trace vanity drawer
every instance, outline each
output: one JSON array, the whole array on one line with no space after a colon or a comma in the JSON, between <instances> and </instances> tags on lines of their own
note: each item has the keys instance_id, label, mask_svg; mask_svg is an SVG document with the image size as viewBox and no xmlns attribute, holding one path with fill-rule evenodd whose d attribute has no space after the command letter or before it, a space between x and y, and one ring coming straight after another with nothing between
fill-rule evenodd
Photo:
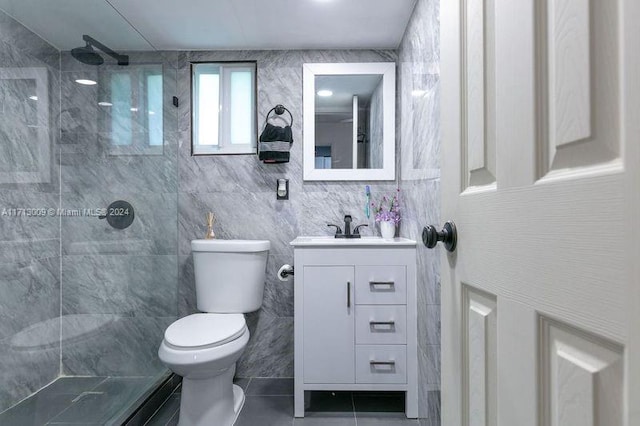
<instances>
[{"instance_id":1,"label":"vanity drawer","mask_svg":"<svg viewBox=\"0 0 640 426\"><path fill-rule=\"evenodd\" d=\"M355 309L355 318L356 344L381 344L385 345L402 344L406 344L406 306L402 305L357 305Z\"/></svg>"},{"instance_id":2,"label":"vanity drawer","mask_svg":"<svg viewBox=\"0 0 640 426\"><path fill-rule=\"evenodd\" d=\"M356 279L355 292L355 304L407 304L406 289L406 266L391 266L381 265L379 266L356 266L355 281Z\"/></svg>"},{"instance_id":3,"label":"vanity drawer","mask_svg":"<svg viewBox=\"0 0 640 426\"><path fill-rule=\"evenodd\" d=\"M356 345L356 383L407 383L406 360L406 345Z\"/></svg>"}]
</instances>

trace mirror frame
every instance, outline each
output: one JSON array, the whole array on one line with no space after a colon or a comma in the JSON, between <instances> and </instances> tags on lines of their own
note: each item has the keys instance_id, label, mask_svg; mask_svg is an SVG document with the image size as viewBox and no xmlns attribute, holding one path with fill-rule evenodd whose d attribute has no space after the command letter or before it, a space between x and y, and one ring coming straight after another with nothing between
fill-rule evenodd
<instances>
[{"instance_id":1,"label":"mirror frame","mask_svg":"<svg viewBox=\"0 0 640 426\"><path fill-rule=\"evenodd\" d=\"M372 63L303 63L303 180L308 181L372 181L395 180L395 110L396 62L376 62ZM357 75L359 74L381 74L383 78L383 168L379 169L315 169L315 98L316 94L315 81L315 75Z\"/></svg>"}]
</instances>

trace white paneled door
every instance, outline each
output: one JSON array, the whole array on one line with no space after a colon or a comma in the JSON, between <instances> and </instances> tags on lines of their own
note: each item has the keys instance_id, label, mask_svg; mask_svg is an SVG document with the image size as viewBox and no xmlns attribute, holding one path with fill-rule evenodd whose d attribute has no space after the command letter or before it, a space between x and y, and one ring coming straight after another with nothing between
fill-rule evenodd
<instances>
[{"instance_id":1,"label":"white paneled door","mask_svg":"<svg viewBox=\"0 0 640 426\"><path fill-rule=\"evenodd\" d=\"M441 0L442 166L443 219L456 222L458 234L457 249L452 253L442 250L442 424L448 426L605 426L640 425L639 375L640 349L639 219L640 167L640 1L634 0Z\"/></svg>"}]
</instances>

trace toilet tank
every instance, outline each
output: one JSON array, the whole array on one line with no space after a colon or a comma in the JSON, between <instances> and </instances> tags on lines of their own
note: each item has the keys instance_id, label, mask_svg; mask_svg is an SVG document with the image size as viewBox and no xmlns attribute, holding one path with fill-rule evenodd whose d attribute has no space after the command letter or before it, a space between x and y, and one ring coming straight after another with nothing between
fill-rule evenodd
<instances>
[{"instance_id":1,"label":"toilet tank","mask_svg":"<svg viewBox=\"0 0 640 426\"><path fill-rule=\"evenodd\" d=\"M201 312L216 313L245 313L254 311L259 309L262 303L268 252L271 242L264 240L229 240L211 239L209 240L192 240L191 247L193 256L197 307Z\"/></svg>"}]
</instances>

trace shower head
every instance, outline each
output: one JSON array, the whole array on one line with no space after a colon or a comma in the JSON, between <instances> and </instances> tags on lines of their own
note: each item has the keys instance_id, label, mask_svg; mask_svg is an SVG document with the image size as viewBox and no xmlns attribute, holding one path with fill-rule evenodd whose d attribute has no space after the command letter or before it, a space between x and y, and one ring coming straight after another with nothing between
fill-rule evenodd
<instances>
[{"instance_id":1,"label":"shower head","mask_svg":"<svg viewBox=\"0 0 640 426\"><path fill-rule=\"evenodd\" d=\"M129 65L129 56L125 55L119 54L98 41L87 35L83 35L83 39L87 46L72 49L71 53L74 58L83 63L90 65L100 65L104 63L104 60L101 55L96 52L93 47L96 47L106 54L117 60L118 65Z\"/></svg>"},{"instance_id":2,"label":"shower head","mask_svg":"<svg viewBox=\"0 0 640 426\"><path fill-rule=\"evenodd\" d=\"M71 55L77 60L85 64L90 65L99 65L103 64L104 60L98 53L97 54L91 45L88 41L85 47L81 47L75 48L71 50Z\"/></svg>"}]
</instances>

